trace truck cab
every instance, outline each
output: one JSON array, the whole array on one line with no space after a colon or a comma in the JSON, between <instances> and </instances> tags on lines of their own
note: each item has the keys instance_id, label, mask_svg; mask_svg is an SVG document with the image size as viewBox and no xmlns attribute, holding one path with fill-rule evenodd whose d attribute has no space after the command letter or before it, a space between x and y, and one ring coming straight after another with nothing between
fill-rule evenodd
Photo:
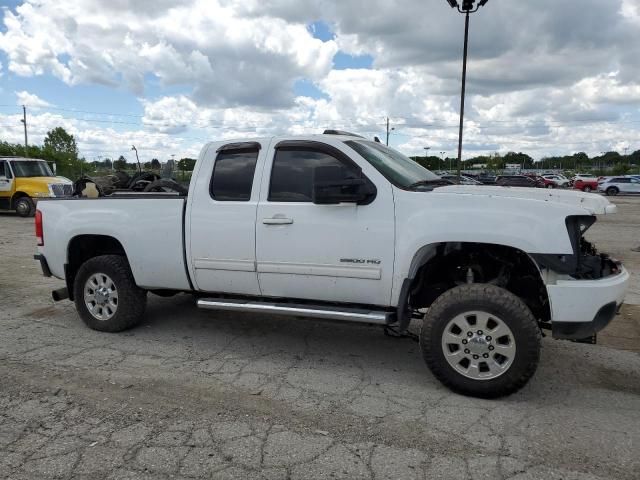
<instances>
[{"instance_id":1,"label":"truck cab","mask_svg":"<svg viewBox=\"0 0 640 480\"><path fill-rule=\"evenodd\" d=\"M45 160L16 157L0 157L0 209L9 210L14 210L22 217L34 216L37 201L42 198L69 197L73 194L73 184L68 180L55 176Z\"/></svg>"}]
</instances>

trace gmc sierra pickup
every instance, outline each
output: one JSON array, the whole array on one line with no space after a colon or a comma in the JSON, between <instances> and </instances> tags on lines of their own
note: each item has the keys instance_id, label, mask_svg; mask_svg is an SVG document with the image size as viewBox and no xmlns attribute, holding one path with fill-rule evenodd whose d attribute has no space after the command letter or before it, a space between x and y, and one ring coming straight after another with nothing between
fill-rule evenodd
<instances>
[{"instance_id":1,"label":"gmc sierra pickup","mask_svg":"<svg viewBox=\"0 0 640 480\"><path fill-rule=\"evenodd\" d=\"M193 293L199 308L288 315L379 324L398 335L405 335L412 319L424 316L419 340L424 359L436 377L455 392L487 398L508 395L523 387L536 371L541 347L541 329L548 329L556 339L583 339L593 335L613 319L623 301L629 277L622 265L596 250L583 236L599 215L615 213L616 207L603 197L583 192L502 187L451 185L397 151L361 137L340 132L327 132L323 135L212 142L201 150L187 196L170 193L127 195L93 199L46 200L39 203L35 221L39 255L44 274L66 280L66 287L53 292L55 300L72 299L82 320L96 331L117 332L137 325L145 311L147 292L165 295L181 292Z\"/></svg>"}]
</instances>

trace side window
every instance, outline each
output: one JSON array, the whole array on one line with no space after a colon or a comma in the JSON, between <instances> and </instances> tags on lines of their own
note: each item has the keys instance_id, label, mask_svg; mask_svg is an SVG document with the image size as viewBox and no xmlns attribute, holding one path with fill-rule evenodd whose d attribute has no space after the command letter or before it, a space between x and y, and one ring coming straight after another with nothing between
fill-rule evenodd
<instances>
[{"instance_id":1,"label":"side window","mask_svg":"<svg viewBox=\"0 0 640 480\"><path fill-rule=\"evenodd\" d=\"M250 200L258 154L258 150L230 150L220 152L215 160L214 169L210 186L210 193L213 199L217 201L248 201Z\"/></svg>"},{"instance_id":2,"label":"side window","mask_svg":"<svg viewBox=\"0 0 640 480\"><path fill-rule=\"evenodd\" d=\"M322 169L324 179L330 174L332 180L353 179L358 177L358 173L351 167L329 154L309 149L277 149L272 167L268 200L272 202L312 202L314 175Z\"/></svg>"},{"instance_id":3,"label":"side window","mask_svg":"<svg viewBox=\"0 0 640 480\"><path fill-rule=\"evenodd\" d=\"M0 177L7 177L6 170L6 162L2 160L0 160Z\"/></svg>"}]
</instances>

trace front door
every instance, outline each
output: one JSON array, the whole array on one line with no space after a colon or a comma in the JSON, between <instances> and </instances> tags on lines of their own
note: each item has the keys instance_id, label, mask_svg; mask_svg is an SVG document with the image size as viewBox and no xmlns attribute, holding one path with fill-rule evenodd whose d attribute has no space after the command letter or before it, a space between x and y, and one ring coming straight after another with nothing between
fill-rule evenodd
<instances>
[{"instance_id":1,"label":"front door","mask_svg":"<svg viewBox=\"0 0 640 480\"><path fill-rule=\"evenodd\" d=\"M392 282L394 255L394 206L392 188L369 164L362 165L362 173L341 149L317 142L307 142L307 146L271 146L263 176L256 223L257 271L262 294L267 296L357 303L375 305L389 305ZM319 205L312 202L314 168L317 167L332 167L333 171L347 179L363 174L376 185L377 191L375 199L368 205L345 204L333 205Z\"/></svg>"},{"instance_id":2,"label":"front door","mask_svg":"<svg viewBox=\"0 0 640 480\"><path fill-rule=\"evenodd\" d=\"M199 170L194 179L196 183L194 190L199 195L189 197L188 222L190 245L189 254L195 287L199 291L256 295L260 295L255 264L255 226L259 189L259 181L254 182L259 158L261 154L262 145L256 141L223 145L217 150L211 147L203 156Z\"/></svg>"},{"instance_id":3,"label":"front door","mask_svg":"<svg viewBox=\"0 0 640 480\"><path fill-rule=\"evenodd\" d=\"M0 208L5 209L10 208L10 201L13 191L13 185L14 181L12 173L9 166L8 161L0 159Z\"/></svg>"}]
</instances>

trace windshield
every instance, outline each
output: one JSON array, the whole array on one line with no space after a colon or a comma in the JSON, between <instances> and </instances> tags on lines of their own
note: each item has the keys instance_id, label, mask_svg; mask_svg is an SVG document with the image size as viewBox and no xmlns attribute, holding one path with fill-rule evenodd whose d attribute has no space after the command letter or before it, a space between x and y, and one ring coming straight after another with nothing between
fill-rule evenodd
<instances>
[{"instance_id":1,"label":"windshield","mask_svg":"<svg viewBox=\"0 0 640 480\"><path fill-rule=\"evenodd\" d=\"M37 161L11 161L11 166L16 177L52 177L54 176L48 165L45 161Z\"/></svg>"},{"instance_id":2,"label":"windshield","mask_svg":"<svg viewBox=\"0 0 640 480\"><path fill-rule=\"evenodd\" d=\"M405 189L413 188L419 184L425 184L443 182L441 178L419 164L397 151L381 144L376 142L364 140L354 140L345 142L350 147L353 149L382 174L385 178L398 187Z\"/></svg>"}]
</instances>

